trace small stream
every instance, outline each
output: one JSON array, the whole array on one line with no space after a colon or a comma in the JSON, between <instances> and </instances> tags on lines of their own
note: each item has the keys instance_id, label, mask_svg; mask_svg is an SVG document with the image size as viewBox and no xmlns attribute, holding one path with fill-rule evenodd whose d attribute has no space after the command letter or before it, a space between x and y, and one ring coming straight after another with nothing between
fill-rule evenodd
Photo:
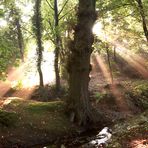
<instances>
[{"instance_id":1,"label":"small stream","mask_svg":"<svg viewBox=\"0 0 148 148\"><path fill-rule=\"evenodd\" d=\"M101 144L98 144L100 139L105 137L103 137L101 137L102 135L104 136L104 134L106 134L106 130L104 133L104 130L102 130L102 128L98 130L98 129L89 130L85 132L83 132L80 134L74 135L70 137L68 137L68 136L61 139L56 140L55 142L51 144L51 143L44 144L38 145L36 145L30 148L53 148L51 147L56 148L84 148L88 147L86 148L99 147L97 148L101 147L99 145ZM101 132L103 131L100 136L96 136L99 132L99 135L100 135L100 130ZM90 146L90 142L92 142L91 144ZM101 146L102 148L105 146Z\"/></svg>"}]
</instances>

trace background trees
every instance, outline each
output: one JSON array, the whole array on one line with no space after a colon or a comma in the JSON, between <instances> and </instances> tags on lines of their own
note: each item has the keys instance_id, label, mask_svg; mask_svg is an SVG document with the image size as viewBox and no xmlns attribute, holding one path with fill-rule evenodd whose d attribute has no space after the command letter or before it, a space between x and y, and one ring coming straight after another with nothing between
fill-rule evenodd
<instances>
[{"instance_id":1,"label":"background trees","mask_svg":"<svg viewBox=\"0 0 148 148\"><path fill-rule=\"evenodd\" d=\"M36 0L34 8L33 24L33 29L35 34L37 46L36 52L37 50L37 67L39 75L40 82L40 86L43 87L44 85L43 78L42 69L41 71L42 56L43 49L42 42L42 24L41 9L41 0Z\"/></svg>"},{"instance_id":2,"label":"background trees","mask_svg":"<svg viewBox=\"0 0 148 148\"><path fill-rule=\"evenodd\" d=\"M66 59L67 54L63 54L68 51L67 48L66 43L67 45L66 40L65 42L66 37L65 35L68 30L69 27L70 29L70 25L68 25L68 21L72 23L72 19L74 18L74 8L76 4L76 1L67 0L65 1L55 1L57 0L51 1L45 0L44 3L46 10L43 10L44 20L44 28L47 32L46 33L46 39L48 39L53 43L55 48L54 51L55 56L54 60L55 78L56 91L59 92L61 86L60 85L60 77L64 68L66 62L67 57ZM70 19L71 17L71 21ZM63 62L64 60L65 62ZM61 70L62 68L62 72Z\"/></svg>"}]
</instances>

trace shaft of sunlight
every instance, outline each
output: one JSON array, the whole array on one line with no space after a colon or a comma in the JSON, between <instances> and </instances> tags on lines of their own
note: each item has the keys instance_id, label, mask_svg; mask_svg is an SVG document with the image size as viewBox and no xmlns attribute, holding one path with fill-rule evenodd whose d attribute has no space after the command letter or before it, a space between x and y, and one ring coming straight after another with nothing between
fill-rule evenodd
<instances>
[{"instance_id":1,"label":"shaft of sunlight","mask_svg":"<svg viewBox=\"0 0 148 148\"><path fill-rule=\"evenodd\" d=\"M97 63L99 66L104 76L107 83L111 84L112 83L112 79L110 75L110 73L103 59L100 55L96 54L95 56L97 61Z\"/></svg>"},{"instance_id":2,"label":"shaft of sunlight","mask_svg":"<svg viewBox=\"0 0 148 148\"><path fill-rule=\"evenodd\" d=\"M114 38L110 36L108 32L103 31L102 24L99 22L98 22L94 25L93 30L94 34L96 34L102 41L106 41L111 45L115 46L118 54L120 54L121 57L127 61L130 66L131 66L140 73L143 78L147 79L148 77L148 70L145 65L146 64L146 60L140 56L132 53L133 52L127 49L127 45L124 44L116 41L115 40ZM128 45L128 42L127 43Z\"/></svg>"}]
</instances>

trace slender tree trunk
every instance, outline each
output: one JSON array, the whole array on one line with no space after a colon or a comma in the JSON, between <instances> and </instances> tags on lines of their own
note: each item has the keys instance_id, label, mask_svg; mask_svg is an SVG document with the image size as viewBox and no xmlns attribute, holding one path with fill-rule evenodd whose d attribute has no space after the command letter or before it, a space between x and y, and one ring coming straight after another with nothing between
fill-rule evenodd
<instances>
[{"instance_id":1,"label":"slender tree trunk","mask_svg":"<svg viewBox=\"0 0 148 148\"><path fill-rule=\"evenodd\" d=\"M36 48L37 52L37 57L38 55L37 60L37 69L39 74L39 78L40 82L38 83L40 83L40 87L43 87L44 85L43 80L43 76L41 67L42 59L42 54L43 50L42 43L42 32L41 34L42 29L42 25L41 20L42 22L40 9L41 7L41 0L36 0L35 7L34 22L34 30L35 28L34 32L35 31L37 46L37 50Z\"/></svg>"},{"instance_id":2,"label":"slender tree trunk","mask_svg":"<svg viewBox=\"0 0 148 148\"><path fill-rule=\"evenodd\" d=\"M78 17L77 25L76 26L74 35L74 39L71 43L71 54L69 58L68 69L67 69L69 73L69 97L67 101L68 108L73 121L75 121L79 123L79 125L85 125L90 121L94 121L91 105L89 101L88 85L90 80L89 76L90 70L90 56L92 52L92 46L94 39L92 32L92 28L94 23L96 19L95 6L95 0L79 0Z\"/></svg>"},{"instance_id":3,"label":"slender tree trunk","mask_svg":"<svg viewBox=\"0 0 148 148\"><path fill-rule=\"evenodd\" d=\"M18 17L15 22L16 22L17 33L18 43L20 51L20 55L21 55L22 62L24 62L24 45L22 32L20 23Z\"/></svg>"},{"instance_id":4,"label":"slender tree trunk","mask_svg":"<svg viewBox=\"0 0 148 148\"><path fill-rule=\"evenodd\" d=\"M116 47L115 45L113 51L114 57L114 61L117 62L116 51Z\"/></svg>"},{"instance_id":5,"label":"slender tree trunk","mask_svg":"<svg viewBox=\"0 0 148 148\"><path fill-rule=\"evenodd\" d=\"M54 22L55 26L55 32L56 30L55 35L55 52L54 50L55 54L54 67L55 71L56 85L56 91L59 92L60 88L60 76L59 72L60 74L59 65L59 57L60 43L60 39L58 29L59 24L58 11L57 0L54 0L54 18L55 24Z\"/></svg>"},{"instance_id":6,"label":"slender tree trunk","mask_svg":"<svg viewBox=\"0 0 148 148\"><path fill-rule=\"evenodd\" d=\"M140 0L136 0L138 4L139 11L141 16L143 27L144 33L147 40L148 43L148 31L146 23L146 19L143 7L142 1Z\"/></svg>"}]
</instances>

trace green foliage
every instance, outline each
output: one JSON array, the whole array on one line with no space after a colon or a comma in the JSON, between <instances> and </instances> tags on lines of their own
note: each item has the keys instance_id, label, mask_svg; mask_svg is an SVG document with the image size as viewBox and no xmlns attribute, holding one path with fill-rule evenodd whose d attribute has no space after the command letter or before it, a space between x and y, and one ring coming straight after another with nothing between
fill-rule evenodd
<instances>
[{"instance_id":1,"label":"green foliage","mask_svg":"<svg viewBox=\"0 0 148 148\"><path fill-rule=\"evenodd\" d=\"M12 65L15 61L16 58L17 60L18 54L18 49L16 41L13 37L10 30L7 28L3 28L5 29L0 29L0 60L1 58L0 63L0 79L3 79L4 80L6 76L6 73L8 66Z\"/></svg>"},{"instance_id":2,"label":"green foliage","mask_svg":"<svg viewBox=\"0 0 148 148\"><path fill-rule=\"evenodd\" d=\"M19 90L23 88L23 85L22 80L17 80L19 81L15 81L12 86L12 89L15 90Z\"/></svg>"},{"instance_id":3,"label":"green foliage","mask_svg":"<svg viewBox=\"0 0 148 148\"><path fill-rule=\"evenodd\" d=\"M97 3L97 7L99 16L98 21L102 23L103 27L103 30L106 35L106 37L110 37L112 39L108 42L113 48L114 44L119 44L124 47L128 50L132 50L130 51L135 52L142 51L147 52L147 43L144 34L141 17L139 11L136 1L126 0L120 1L116 0L110 1L106 0L104 1L98 1ZM143 1L144 10L145 14L146 14L147 14L148 6L146 1ZM148 16L146 15L145 16L147 20L147 18ZM98 46L99 50L103 47L100 47L100 49ZM100 46L102 46L101 43L100 41Z\"/></svg>"},{"instance_id":4,"label":"green foliage","mask_svg":"<svg viewBox=\"0 0 148 148\"><path fill-rule=\"evenodd\" d=\"M144 83L145 84L141 84L137 86L134 88L134 92L139 95L147 95L148 97L148 84Z\"/></svg>"},{"instance_id":5,"label":"green foliage","mask_svg":"<svg viewBox=\"0 0 148 148\"><path fill-rule=\"evenodd\" d=\"M136 99L135 100L136 104L142 108L143 109L148 109L148 98L147 100L148 96L148 84L141 84L137 86L136 86L133 91L133 95L137 97L135 97Z\"/></svg>"},{"instance_id":6,"label":"green foliage","mask_svg":"<svg viewBox=\"0 0 148 148\"><path fill-rule=\"evenodd\" d=\"M126 92L126 97L130 98L137 107L143 111L147 109L148 109L148 98L147 100L148 96L148 85L146 80L146 82L142 81L141 82L137 82L134 84L135 85L130 88L132 89L128 89L130 90Z\"/></svg>"},{"instance_id":7,"label":"green foliage","mask_svg":"<svg viewBox=\"0 0 148 148\"><path fill-rule=\"evenodd\" d=\"M106 96L106 93L102 93L96 92L94 95L95 100L96 98L96 103L97 103Z\"/></svg>"},{"instance_id":8,"label":"green foliage","mask_svg":"<svg viewBox=\"0 0 148 148\"><path fill-rule=\"evenodd\" d=\"M4 12L3 9L0 9L0 18L4 16Z\"/></svg>"}]
</instances>

